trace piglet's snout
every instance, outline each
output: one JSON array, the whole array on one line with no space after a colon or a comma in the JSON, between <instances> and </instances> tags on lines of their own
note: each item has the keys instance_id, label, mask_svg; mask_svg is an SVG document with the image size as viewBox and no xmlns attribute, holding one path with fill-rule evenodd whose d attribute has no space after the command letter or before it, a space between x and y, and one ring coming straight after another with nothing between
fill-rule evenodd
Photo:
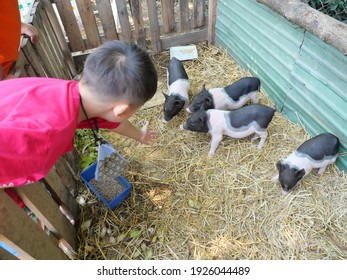
<instances>
[{"instance_id":1,"label":"piglet's snout","mask_svg":"<svg viewBox=\"0 0 347 280\"><path fill-rule=\"evenodd\" d=\"M285 196L289 194L289 192L282 189L281 191L283 196L284 195Z\"/></svg>"}]
</instances>

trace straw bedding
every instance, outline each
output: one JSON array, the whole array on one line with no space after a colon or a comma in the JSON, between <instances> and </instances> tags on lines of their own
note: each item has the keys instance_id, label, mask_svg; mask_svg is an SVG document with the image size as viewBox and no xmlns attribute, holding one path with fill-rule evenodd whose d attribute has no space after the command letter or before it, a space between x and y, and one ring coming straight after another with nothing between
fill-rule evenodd
<instances>
[{"instance_id":1,"label":"straw bedding","mask_svg":"<svg viewBox=\"0 0 347 280\"><path fill-rule=\"evenodd\" d=\"M317 169L304 179L303 184L286 197L281 194L279 183L271 179L276 173L275 163L286 156L309 137L303 128L290 122L277 112L269 126L269 135L262 150L257 150L258 140L251 141L250 137L242 139L233 139L225 136L219 146L214 157L208 157L210 135L179 130L186 117L183 111L168 124L162 122L163 99L160 92L166 92L166 69L170 53L164 52L154 58L160 79L158 92L151 104L130 119L138 127L148 120L151 128L159 132L158 143L149 147L107 132L103 134L129 162L128 171L123 175L132 185L131 195L113 211L104 206L85 186L81 186L79 197L82 201L79 234L79 247L76 258L81 259L265 259L347 259L347 175L330 165L322 177L317 177ZM207 88L222 87L250 74L243 70L222 49L198 45L199 58L193 61L185 61L184 65L191 83L190 98L199 91L205 82ZM274 107L267 97L261 92L259 102Z\"/></svg>"}]
</instances>

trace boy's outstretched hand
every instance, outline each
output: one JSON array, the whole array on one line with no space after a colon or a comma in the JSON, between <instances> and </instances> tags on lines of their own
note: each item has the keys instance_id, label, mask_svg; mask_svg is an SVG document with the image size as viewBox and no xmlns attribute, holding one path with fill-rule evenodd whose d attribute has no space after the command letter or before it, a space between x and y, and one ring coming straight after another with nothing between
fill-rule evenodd
<instances>
[{"instance_id":1,"label":"boy's outstretched hand","mask_svg":"<svg viewBox=\"0 0 347 280\"><path fill-rule=\"evenodd\" d=\"M156 142L158 136L158 132L153 130L150 130L148 129L149 123L150 122L146 121L145 125L140 129L142 133L142 137L141 137L140 141L142 144L151 145L155 142Z\"/></svg>"}]
</instances>

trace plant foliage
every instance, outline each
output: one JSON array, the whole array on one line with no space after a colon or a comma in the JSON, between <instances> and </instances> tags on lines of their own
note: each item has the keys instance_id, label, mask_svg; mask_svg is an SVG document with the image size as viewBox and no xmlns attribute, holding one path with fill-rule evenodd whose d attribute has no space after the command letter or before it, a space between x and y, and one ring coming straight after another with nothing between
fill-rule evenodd
<instances>
[{"instance_id":1,"label":"plant foliage","mask_svg":"<svg viewBox=\"0 0 347 280\"><path fill-rule=\"evenodd\" d=\"M305 0L301 2L303 2L307 3L311 7L340 21L347 23L347 0Z\"/></svg>"}]
</instances>

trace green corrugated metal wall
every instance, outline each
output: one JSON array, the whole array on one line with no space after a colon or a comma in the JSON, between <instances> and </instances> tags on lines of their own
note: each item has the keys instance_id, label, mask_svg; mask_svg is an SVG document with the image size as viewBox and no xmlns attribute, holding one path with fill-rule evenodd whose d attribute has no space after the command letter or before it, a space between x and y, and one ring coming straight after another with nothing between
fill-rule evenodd
<instances>
[{"instance_id":1,"label":"green corrugated metal wall","mask_svg":"<svg viewBox=\"0 0 347 280\"><path fill-rule=\"evenodd\" d=\"M333 133L339 137L342 145L340 153L347 153L347 58L335 48L324 43L312 34L297 26L292 24L284 18L263 5L258 3L254 0L218 0L218 7L216 29L216 44L227 51L239 64L261 79L263 90L275 104L277 110L281 111L291 120L296 123L300 122L304 125L309 134L313 136L326 131ZM347 155L338 157L337 165L347 171Z\"/></svg>"}]
</instances>

